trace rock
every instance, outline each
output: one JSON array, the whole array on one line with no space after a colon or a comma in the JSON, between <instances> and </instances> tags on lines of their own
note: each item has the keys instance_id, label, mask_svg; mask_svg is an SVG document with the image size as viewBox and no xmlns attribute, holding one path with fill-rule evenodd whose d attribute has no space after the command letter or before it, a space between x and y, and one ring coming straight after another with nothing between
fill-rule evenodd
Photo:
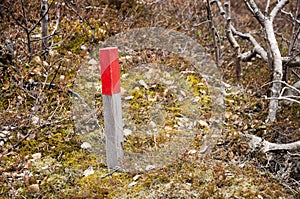
<instances>
[{"instance_id":1,"label":"rock","mask_svg":"<svg viewBox=\"0 0 300 199\"><path fill-rule=\"evenodd\" d=\"M88 169L86 169L83 173L84 176L86 177L91 175L94 174L94 171L92 166L89 166Z\"/></svg>"},{"instance_id":2,"label":"rock","mask_svg":"<svg viewBox=\"0 0 300 199\"><path fill-rule=\"evenodd\" d=\"M124 129L123 134L125 135L123 136L128 136L132 134L132 131L129 129Z\"/></svg>"},{"instance_id":3,"label":"rock","mask_svg":"<svg viewBox=\"0 0 300 199\"><path fill-rule=\"evenodd\" d=\"M92 148L91 144L88 143L88 142L84 142L81 144L81 148L84 149L91 149Z\"/></svg>"}]
</instances>

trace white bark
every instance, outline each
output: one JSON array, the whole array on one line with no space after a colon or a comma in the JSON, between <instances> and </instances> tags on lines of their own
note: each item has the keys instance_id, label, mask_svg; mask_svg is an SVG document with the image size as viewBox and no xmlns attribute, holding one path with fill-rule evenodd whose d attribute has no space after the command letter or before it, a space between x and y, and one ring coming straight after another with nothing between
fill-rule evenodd
<instances>
[{"instance_id":1,"label":"white bark","mask_svg":"<svg viewBox=\"0 0 300 199\"><path fill-rule=\"evenodd\" d=\"M272 100L272 99L283 100L285 105L287 105L291 103L299 103L300 105L300 81L299 81L292 85L290 85L284 81L280 81L278 82L284 85L285 85L281 90L279 97L275 98L269 97L265 97L265 99ZM264 85L263 87L270 84L274 83L274 81L273 81Z\"/></svg>"},{"instance_id":2,"label":"white bark","mask_svg":"<svg viewBox=\"0 0 300 199\"><path fill-rule=\"evenodd\" d=\"M238 36L243 39L245 39L252 43L253 47L253 50L238 54L241 61L250 61L254 56L259 55L261 59L262 59L267 62L268 62L268 56L267 52L252 35L251 33L244 33L237 30L234 26L234 25L230 24L230 30L233 34L233 36ZM282 57L282 59L283 63L291 67L299 67L300 65L300 57ZM256 8L254 9L251 8L250 3L246 0L244 0L245 4L247 5L249 10L254 14L254 10L259 14L258 21L263 25L264 18L265 18L263 14L259 12L258 8L256 4L252 5ZM221 2L217 0L211 0L209 4L216 4L219 10L221 15L223 16L225 20L229 20L223 7ZM280 2L280 6L276 7L276 13L274 10L272 16L273 19L278 11L278 8L282 6L284 2L285 3L284 5L288 2L286 1L282 2ZM268 4L266 7L266 13L269 8ZM228 38L228 39L233 41L234 37L232 38ZM226 5L227 0L224 4L226 7ZM254 3L253 0L251 5Z\"/></svg>"},{"instance_id":3,"label":"white bark","mask_svg":"<svg viewBox=\"0 0 300 199\"><path fill-rule=\"evenodd\" d=\"M264 26L265 26L267 39L270 46L270 50L272 55L273 60L272 61L274 73L273 71L273 78L274 82L272 87L271 90L272 94L271 94L273 99L270 100L269 108L269 112L268 116L267 121L272 122L276 121L276 114L278 107L278 100L275 98L278 98L280 94L281 89L281 85L280 81L282 80L283 74L282 59L281 55L275 35L272 21L268 19L265 19Z\"/></svg>"},{"instance_id":4,"label":"white bark","mask_svg":"<svg viewBox=\"0 0 300 199\"><path fill-rule=\"evenodd\" d=\"M266 38L269 49L268 49L272 56L267 60L272 64L273 72L273 85L271 89L272 95L271 93L271 98L269 106L269 112L267 120L269 122L274 122L276 119L276 114L278 107L278 97L280 96L281 86L281 82L283 75L283 70L281 52L280 52L273 27L273 21L278 12L288 3L288 0L280 0L277 4L273 9L270 14L267 13L264 15L253 0L244 0L248 8L253 14L260 23L265 29ZM268 10L268 4L265 10Z\"/></svg>"},{"instance_id":5,"label":"white bark","mask_svg":"<svg viewBox=\"0 0 300 199\"><path fill-rule=\"evenodd\" d=\"M271 12L270 15L270 20L273 21L278 12L287 4L289 0L280 0Z\"/></svg>"},{"instance_id":6,"label":"white bark","mask_svg":"<svg viewBox=\"0 0 300 199\"><path fill-rule=\"evenodd\" d=\"M231 28L234 34L239 36L240 37L246 39L252 43L254 47L253 46L252 52L247 52L240 54L241 60L245 60L245 61L249 60L249 57L254 56L253 53L256 54L260 55L261 57L264 61L268 61L268 56L266 51L257 41L250 33L243 33L239 31L238 31L233 27Z\"/></svg>"},{"instance_id":7,"label":"white bark","mask_svg":"<svg viewBox=\"0 0 300 199\"><path fill-rule=\"evenodd\" d=\"M241 66L240 62L241 62L240 50L240 46L234 37L233 32L233 27L231 23L230 3L230 1L229 0L225 0L224 7L225 5L226 15L226 21L227 19L226 28L226 34L229 41L231 45L234 49L235 50L236 62L236 75L238 78L242 75Z\"/></svg>"},{"instance_id":8,"label":"white bark","mask_svg":"<svg viewBox=\"0 0 300 199\"><path fill-rule=\"evenodd\" d=\"M283 63L284 63L290 66L300 66L300 61L299 57L282 57L276 38L274 29L273 22L277 14L288 2L288 0L278 0L274 8L270 11L271 5L271 1L266 1L266 7L263 13L253 0L243 0L247 7L264 29L266 38L266 45L262 45L249 33L243 33L239 31L231 24L230 9L230 2L227 0L224 1L225 10L223 9L221 1L217 0L210 0L211 4L215 3L219 9L220 14L227 20L226 27L228 41L236 48L240 48L234 36L239 36L240 38L248 40L254 46L252 50L244 53L239 53L239 57L241 61L250 61L252 57L259 55L265 61L272 65L273 73L273 81L267 84L273 84L271 89L272 93L270 98L268 121L273 123L276 119L276 112L278 108L278 100L282 99L300 103L294 96L290 97L283 95L285 88L281 89L282 83L295 92L299 92L300 81L292 86L286 84L288 83L282 81L283 73ZM249 146L253 149L258 149L265 153L270 151L283 150L300 150L300 141L290 143L282 144L273 143L265 140L255 135L243 134L245 136L249 139L250 138Z\"/></svg>"},{"instance_id":9,"label":"white bark","mask_svg":"<svg viewBox=\"0 0 300 199\"><path fill-rule=\"evenodd\" d=\"M248 61L257 54L261 56L264 61L267 61L268 59L267 53L266 51L257 41L250 33L243 33L239 31L238 31L230 22L229 27L227 27L227 31L231 31L233 34L238 36L251 42L253 45L254 46L251 52L240 53L239 56L240 60L243 61ZM221 2L216 0L212 0L211 2L210 0L210 4L214 4L215 3L217 5L221 15L223 16L226 21L227 19L227 26L228 24L228 17L229 11L230 13L230 7L227 7L228 11L227 10L227 14L222 6ZM234 43L234 47L237 48L239 44L234 42L236 41L234 37L228 37L229 41ZM225 4L230 6L229 2L227 1L226 0ZM229 19L230 21L230 17L229 15Z\"/></svg>"},{"instance_id":10,"label":"white bark","mask_svg":"<svg viewBox=\"0 0 300 199\"><path fill-rule=\"evenodd\" d=\"M300 105L300 80L292 85L290 85L284 82L284 83L286 86L282 89L281 93L281 97L280 95L279 99L287 100L285 102L286 104L293 103L299 103ZM287 92L284 91L288 90L287 91Z\"/></svg>"},{"instance_id":11,"label":"white bark","mask_svg":"<svg viewBox=\"0 0 300 199\"><path fill-rule=\"evenodd\" d=\"M258 150L264 152L264 153L272 151L283 150L296 150L300 149L300 140L295 142L283 144L280 144L274 143L264 140L260 137L254 135L246 134L245 137L250 138L250 142L247 144L254 150Z\"/></svg>"}]
</instances>

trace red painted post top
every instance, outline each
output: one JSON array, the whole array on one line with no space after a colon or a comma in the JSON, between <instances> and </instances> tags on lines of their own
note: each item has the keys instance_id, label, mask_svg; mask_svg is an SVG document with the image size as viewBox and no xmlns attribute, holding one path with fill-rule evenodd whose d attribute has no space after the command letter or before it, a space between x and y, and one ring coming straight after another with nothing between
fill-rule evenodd
<instances>
[{"instance_id":1,"label":"red painted post top","mask_svg":"<svg viewBox=\"0 0 300 199\"><path fill-rule=\"evenodd\" d=\"M100 66L102 85L102 94L106 95L110 95L118 93L120 93L120 70L118 54L118 48L116 47L110 47L106 48L100 49Z\"/></svg>"}]
</instances>

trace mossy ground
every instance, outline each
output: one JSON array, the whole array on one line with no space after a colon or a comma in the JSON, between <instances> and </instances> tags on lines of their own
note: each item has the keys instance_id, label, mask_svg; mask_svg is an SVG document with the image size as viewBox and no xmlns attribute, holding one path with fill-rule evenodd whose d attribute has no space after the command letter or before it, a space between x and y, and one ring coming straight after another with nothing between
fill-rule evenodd
<instances>
[{"instance_id":1,"label":"mossy ground","mask_svg":"<svg viewBox=\"0 0 300 199\"><path fill-rule=\"evenodd\" d=\"M109 172L105 166L92 154L86 150L80 148L80 138L68 130L59 132L54 132L46 138L41 134L38 140L32 140L24 141L20 147L17 153L8 154L1 162L2 176L2 196L5 198L13 195L12 185L17 193L14 197L19 198L23 197L30 198L35 198L41 196L44 198L174 198L229 198L233 197L252 198L256 198L261 196L264 198L290 198L285 189L279 185L278 179L266 172L261 171L248 163L215 160L215 157L205 156L192 152L188 152L181 154L175 162L162 168L140 173L129 173L117 172L107 175ZM84 177L83 172L91 165L94 169L95 173ZM39 190L31 190L30 185L39 183ZM34 158L38 152L42 155L38 158ZM195 146L190 146L194 149L199 149Z\"/></svg>"}]
</instances>

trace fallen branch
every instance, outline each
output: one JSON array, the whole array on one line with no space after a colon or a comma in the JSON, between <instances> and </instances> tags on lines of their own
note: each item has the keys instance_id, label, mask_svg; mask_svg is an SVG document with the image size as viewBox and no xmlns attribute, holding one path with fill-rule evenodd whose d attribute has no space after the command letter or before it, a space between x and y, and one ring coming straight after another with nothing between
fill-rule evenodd
<instances>
[{"instance_id":1,"label":"fallen branch","mask_svg":"<svg viewBox=\"0 0 300 199\"><path fill-rule=\"evenodd\" d=\"M267 141L260 137L254 135L248 134L243 134L244 137L250 138L250 142L247 144L254 150L258 150L263 152L266 153L271 151L286 150L290 151L291 150L296 150L300 149L300 140L295 142L283 144L272 143L272 142Z\"/></svg>"}]
</instances>

